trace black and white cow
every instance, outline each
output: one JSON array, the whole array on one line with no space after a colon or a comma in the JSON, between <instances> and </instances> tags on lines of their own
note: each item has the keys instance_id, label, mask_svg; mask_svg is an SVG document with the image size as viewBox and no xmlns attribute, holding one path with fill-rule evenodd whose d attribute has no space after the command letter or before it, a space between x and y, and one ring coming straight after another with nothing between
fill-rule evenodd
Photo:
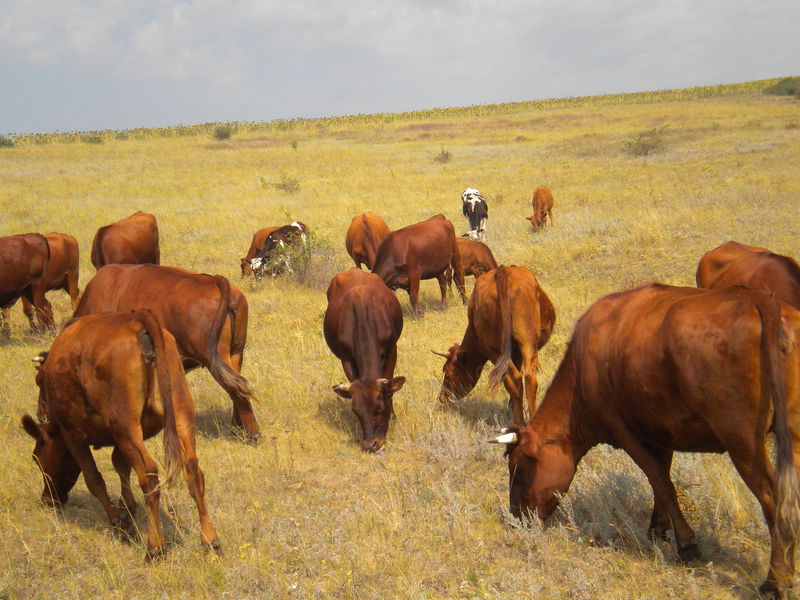
<instances>
[{"instance_id":1,"label":"black and white cow","mask_svg":"<svg viewBox=\"0 0 800 600\"><path fill-rule=\"evenodd\" d=\"M469 229L462 237L467 237L473 240L483 242L485 239L485 228L488 217L488 207L486 202L477 189L471 188L467 188L462 194L462 212L468 221Z\"/></svg>"},{"instance_id":2,"label":"black and white cow","mask_svg":"<svg viewBox=\"0 0 800 600\"><path fill-rule=\"evenodd\" d=\"M288 225L285 225L271 232L265 240L262 249L258 252L254 258L250 259L250 265L253 273L256 280L260 279L264 274L268 266L270 253L276 246L285 247L288 245L295 245L299 243L305 244L307 239L308 227L301 222L296 221ZM288 271L292 272L287 256L283 255L281 258L283 264ZM276 269L276 265L272 265L271 273L274 277L281 271Z\"/></svg>"}]
</instances>

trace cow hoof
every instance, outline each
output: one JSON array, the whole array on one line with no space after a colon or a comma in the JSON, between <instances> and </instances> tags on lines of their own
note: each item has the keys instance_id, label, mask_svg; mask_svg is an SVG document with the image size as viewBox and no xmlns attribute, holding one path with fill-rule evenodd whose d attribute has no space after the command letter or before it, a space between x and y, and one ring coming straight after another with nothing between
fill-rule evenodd
<instances>
[{"instance_id":1,"label":"cow hoof","mask_svg":"<svg viewBox=\"0 0 800 600\"><path fill-rule=\"evenodd\" d=\"M204 548L208 551L212 551L218 556L223 556L224 554L222 550L221 545L218 538L212 541L212 542L207 544L203 544Z\"/></svg>"},{"instance_id":2,"label":"cow hoof","mask_svg":"<svg viewBox=\"0 0 800 600\"><path fill-rule=\"evenodd\" d=\"M118 539L124 542L130 542L136 538L136 530L128 512L121 512L118 516L111 520L112 527Z\"/></svg>"},{"instance_id":3,"label":"cow hoof","mask_svg":"<svg viewBox=\"0 0 800 600\"><path fill-rule=\"evenodd\" d=\"M649 527L648 532L649 536L654 540L669 541L668 532L670 528L663 526L658 526L656 527Z\"/></svg>"},{"instance_id":4,"label":"cow hoof","mask_svg":"<svg viewBox=\"0 0 800 600\"><path fill-rule=\"evenodd\" d=\"M162 559L166 555L163 547L152 548L148 547L145 554L145 563L150 563L154 561Z\"/></svg>"},{"instance_id":5,"label":"cow hoof","mask_svg":"<svg viewBox=\"0 0 800 600\"><path fill-rule=\"evenodd\" d=\"M680 545L678 548L678 553L680 560L684 563L689 563L693 561L702 558L698 546L694 543L692 543L682 547Z\"/></svg>"},{"instance_id":6,"label":"cow hoof","mask_svg":"<svg viewBox=\"0 0 800 600\"><path fill-rule=\"evenodd\" d=\"M126 512L131 517L135 517L137 510L137 504L135 503L129 506L121 496L118 500L118 505L121 510Z\"/></svg>"},{"instance_id":7,"label":"cow hoof","mask_svg":"<svg viewBox=\"0 0 800 600\"><path fill-rule=\"evenodd\" d=\"M771 600L780 600L786 597L780 590L776 582L767 579L759 588L759 593L761 598Z\"/></svg>"}]
</instances>

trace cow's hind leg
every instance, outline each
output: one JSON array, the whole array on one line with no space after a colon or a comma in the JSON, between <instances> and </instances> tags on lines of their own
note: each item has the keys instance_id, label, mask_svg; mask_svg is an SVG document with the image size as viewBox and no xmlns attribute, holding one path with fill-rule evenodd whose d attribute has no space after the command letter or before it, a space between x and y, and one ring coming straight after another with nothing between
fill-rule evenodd
<instances>
[{"instance_id":1,"label":"cow's hind leg","mask_svg":"<svg viewBox=\"0 0 800 600\"><path fill-rule=\"evenodd\" d=\"M10 316L11 306L1 308L3 309L0 312L0 337L5 338L10 338Z\"/></svg>"},{"instance_id":2,"label":"cow's hind leg","mask_svg":"<svg viewBox=\"0 0 800 600\"><path fill-rule=\"evenodd\" d=\"M507 371L503 379L504 385L509 394L509 406L511 410L513 422L518 425L525 426L523 406L523 383L521 374L513 362L509 362Z\"/></svg>"},{"instance_id":3,"label":"cow's hind leg","mask_svg":"<svg viewBox=\"0 0 800 600\"><path fill-rule=\"evenodd\" d=\"M664 504L659 497L654 495L654 506L648 531L651 536L655 539L667 540L667 533L672 527L667 507ZM662 463L662 468L668 475L671 470L672 459L674 452L670 450L651 448L652 452Z\"/></svg>"},{"instance_id":4,"label":"cow's hind leg","mask_svg":"<svg viewBox=\"0 0 800 600\"><path fill-rule=\"evenodd\" d=\"M23 312L29 323L29 328L31 332L37 332L35 320L34 308L30 301L23 295L21 298L22 302L22 306Z\"/></svg>"},{"instance_id":5,"label":"cow's hind leg","mask_svg":"<svg viewBox=\"0 0 800 600\"><path fill-rule=\"evenodd\" d=\"M243 428L250 440L257 441L259 434L259 428L252 407L251 399L245 392L246 381L240 375L236 365L241 365L243 347L237 349L237 354L231 356L231 322L229 318L223 327L216 350L221 364L217 363L218 367L210 372L215 379L229 395L233 404L232 423L234 427Z\"/></svg>"},{"instance_id":6,"label":"cow's hind leg","mask_svg":"<svg viewBox=\"0 0 800 600\"><path fill-rule=\"evenodd\" d=\"M447 292L447 272L445 271L436 276L439 284L441 295L441 299L442 307L446 309L448 307Z\"/></svg>"},{"instance_id":7,"label":"cow's hind leg","mask_svg":"<svg viewBox=\"0 0 800 600\"><path fill-rule=\"evenodd\" d=\"M118 447L115 446L111 456L112 463L120 479L121 493L120 503L122 508L128 512L131 516L135 515L137 508L137 504L133 495L130 483L130 479L131 467Z\"/></svg>"}]
</instances>

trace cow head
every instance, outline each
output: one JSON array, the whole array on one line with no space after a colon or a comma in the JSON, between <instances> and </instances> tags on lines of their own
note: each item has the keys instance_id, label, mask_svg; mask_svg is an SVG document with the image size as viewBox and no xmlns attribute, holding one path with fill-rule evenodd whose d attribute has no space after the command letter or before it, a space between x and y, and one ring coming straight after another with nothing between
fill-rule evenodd
<instances>
[{"instance_id":1,"label":"cow head","mask_svg":"<svg viewBox=\"0 0 800 600\"><path fill-rule=\"evenodd\" d=\"M481 193L476 189L472 188L468 188L461 194L462 203L466 203L476 198L482 198Z\"/></svg>"},{"instance_id":2,"label":"cow head","mask_svg":"<svg viewBox=\"0 0 800 600\"><path fill-rule=\"evenodd\" d=\"M250 262L247 258L243 257L240 259L241 277L245 277L251 269Z\"/></svg>"},{"instance_id":3,"label":"cow head","mask_svg":"<svg viewBox=\"0 0 800 600\"><path fill-rule=\"evenodd\" d=\"M266 264L266 258L252 258L249 262L250 268L256 280L260 280L264 273Z\"/></svg>"},{"instance_id":4,"label":"cow head","mask_svg":"<svg viewBox=\"0 0 800 600\"><path fill-rule=\"evenodd\" d=\"M439 402L453 401L462 398L474 388L480 376L485 360L473 360L471 354L462 350L461 345L456 343L447 351L432 350L433 353L446 358L443 368L444 377L438 397Z\"/></svg>"},{"instance_id":5,"label":"cow head","mask_svg":"<svg viewBox=\"0 0 800 600\"><path fill-rule=\"evenodd\" d=\"M359 379L352 382L338 385L333 387L334 391L343 398L352 399L352 409L361 424L363 438L360 444L363 450L375 453L383 447L393 409L393 394L400 390L404 385L406 377L400 376L389 379Z\"/></svg>"},{"instance_id":6,"label":"cow head","mask_svg":"<svg viewBox=\"0 0 800 600\"><path fill-rule=\"evenodd\" d=\"M535 515L543 521L554 511L558 503L558 496L568 489L576 470L574 460L561 444L543 444L538 434L530 429L530 423L527 427L512 426L502 429L501 434L488 442L506 445L505 455L508 459L510 512L517 518L530 519Z\"/></svg>"},{"instance_id":7,"label":"cow head","mask_svg":"<svg viewBox=\"0 0 800 600\"><path fill-rule=\"evenodd\" d=\"M538 215L534 215L529 217L524 217L530 221L534 231L537 232L543 224L543 219L540 219Z\"/></svg>"},{"instance_id":8,"label":"cow head","mask_svg":"<svg viewBox=\"0 0 800 600\"><path fill-rule=\"evenodd\" d=\"M39 467L43 475L44 481L44 487L41 497L42 502L49 506L55 507L67 502L69 493L80 475L80 468L67 448L58 425L52 422L46 423L37 423L31 416L26 414L22 417L21 422L23 429L36 440L33 452L33 459Z\"/></svg>"}]
</instances>

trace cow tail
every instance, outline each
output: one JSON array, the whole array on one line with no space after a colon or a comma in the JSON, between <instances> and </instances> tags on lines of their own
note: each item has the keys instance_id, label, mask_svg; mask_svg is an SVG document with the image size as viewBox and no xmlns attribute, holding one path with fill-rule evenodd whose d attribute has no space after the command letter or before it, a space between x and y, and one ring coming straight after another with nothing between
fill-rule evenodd
<instances>
[{"instance_id":1,"label":"cow tail","mask_svg":"<svg viewBox=\"0 0 800 600\"><path fill-rule=\"evenodd\" d=\"M508 273L506 267L500 266L495 271L495 282L497 290L497 303L502 322L501 341L502 353L495 364L489 375L489 392L494 392L500 384L508 369L511 360L512 348L512 328Z\"/></svg>"},{"instance_id":2,"label":"cow tail","mask_svg":"<svg viewBox=\"0 0 800 600\"><path fill-rule=\"evenodd\" d=\"M368 224L365 213L362 213L361 217L365 236L367 239L367 245L366 250L369 263L369 268L372 269L374 265L377 252L377 245L372 234L371 228Z\"/></svg>"},{"instance_id":3,"label":"cow tail","mask_svg":"<svg viewBox=\"0 0 800 600\"><path fill-rule=\"evenodd\" d=\"M800 487L793 459L793 445L792 434L788 426L786 390L783 379L783 368L780 345L783 333L781 325L780 303L770 292L764 301L756 304L761 317L762 327L762 364L766 365L767 376L774 407L774 414L772 427L775 437L776 467L776 503L777 507L776 524L779 536L785 541L785 553L794 548L795 542L800 535Z\"/></svg>"},{"instance_id":4,"label":"cow tail","mask_svg":"<svg viewBox=\"0 0 800 600\"><path fill-rule=\"evenodd\" d=\"M214 378L230 395L245 399L255 399L252 391L247 380L234 370L222 360L218 352L217 347L226 316L233 313L231 306L230 284L226 278L221 276L213 276L214 281L220 292L220 302L212 324L208 342L209 370ZM233 335L234 322L232 317L231 326Z\"/></svg>"},{"instance_id":5,"label":"cow tail","mask_svg":"<svg viewBox=\"0 0 800 600\"><path fill-rule=\"evenodd\" d=\"M170 486L182 469L182 463L181 446L177 432L173 399L173 393L170 375L168 358L162 329L158 320L150 310L140 310L133 314L134 319L142 325L152 341L153 349L142 347L145 360L155 359L157 380L164 413L163 445L164 449L164 467L165 471L163 479L165 485ZM155 351L155 356L148 355L151 350Z\"/></svg>"}]
</instances>

